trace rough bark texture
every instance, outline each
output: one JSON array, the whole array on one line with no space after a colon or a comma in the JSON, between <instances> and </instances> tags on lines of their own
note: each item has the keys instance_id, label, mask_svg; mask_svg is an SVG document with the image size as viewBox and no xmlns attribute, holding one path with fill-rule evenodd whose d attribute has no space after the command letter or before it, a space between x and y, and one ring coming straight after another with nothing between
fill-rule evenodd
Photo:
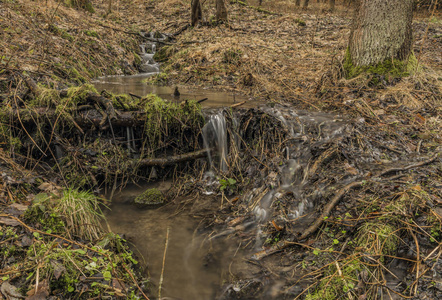
<instances>
[{"instance_id":1,"label":"rough bark texture","mask_svg":"<svg viewBox=\"0 0 442 300\"><path fill-rule=\"evenodd\" d=\"M199 0L192 0L191 5L191 25L194 26L202 19L202 11L201 4Z\"/></svg>"},{"instance_id":2,"label":"rough bark texture","mask_svg":"<svg viewBox=\"0 0 442 300\"><path fill-rule=\"evenodd\" d=\"M397 59L401 61L408 59L412 49L412 20L413 0L360 0L358 8L356 9L349 44L349 52L352 64L356 67L365 66L372 66L383 62L388 59Z\"/></svg>"},{"instance_id":3,"label":"rough bark texture","mask_svg":"<svg viewBox=\"0 0 442 300\"><path fill-rule=\"evenodd\" d=\"M219 21L227 21L227 11L225 3L225 0L216 0L216 20Z\"/></svg>"}]
</instances>

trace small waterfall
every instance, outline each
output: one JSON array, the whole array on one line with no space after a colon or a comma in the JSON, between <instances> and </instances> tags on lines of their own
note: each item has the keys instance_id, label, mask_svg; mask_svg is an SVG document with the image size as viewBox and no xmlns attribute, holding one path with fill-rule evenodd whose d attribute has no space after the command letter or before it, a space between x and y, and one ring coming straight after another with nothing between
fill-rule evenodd
<instances>
[{"instance_id":1,"label":"small waterfall","mask_svg":"<svg viewBox=\"0 0 442 300\"><path fill-rule=\"evenodd\" d=\"M227 134L226 121L224 116L222 112L216 113L218 114L211 115L209 120L203 128L202 130L203 134L204 146L207 150L210 167L211 170L213 167L213 163L210 151L211 148L215 148L219 157L219 169L223 172L227 172L227 157L228 153L227 142Z\"/></svg>"},{"instance_id":2,"label":"small waterfall","mask_svg":"<svg viewBox=\"0 0 442 300\"><path fill-rule=\"evenodd\" d=\"M143 61L140 67L140 71L146 73L159 73L160 69L159 70L159 65L153 58L156 52L157 46L157 42L163 41L167 39L167 36L161 33L157 32L149 32L148 34L142 33L142 36L149 41L140 45L140 49L141 51L140 56Z\"/></svg>"}]
</instances>

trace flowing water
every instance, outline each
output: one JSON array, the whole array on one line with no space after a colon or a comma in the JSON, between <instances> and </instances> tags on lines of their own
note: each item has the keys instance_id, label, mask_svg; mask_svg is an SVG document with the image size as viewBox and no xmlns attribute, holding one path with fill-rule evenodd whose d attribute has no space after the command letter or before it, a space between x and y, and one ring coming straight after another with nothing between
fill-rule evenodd
<instances>
[{"instance_id":1,"label":"flowing water","mask_svg":"<svg viewBox=\"0 0 442 300\"><path fill-rule=\"evenodd\" d=\"M209 172L213 172L213 163L210 149L215 148L217 153L219 157L219 169L223 172L227 172L227 157L228 153L227 134L226 120L224 116L222 111L217 113L209 116L209 119L205 126L202 128L203 134L204 146L207 151L210 168Z\"/></svg>"}]
</instances>

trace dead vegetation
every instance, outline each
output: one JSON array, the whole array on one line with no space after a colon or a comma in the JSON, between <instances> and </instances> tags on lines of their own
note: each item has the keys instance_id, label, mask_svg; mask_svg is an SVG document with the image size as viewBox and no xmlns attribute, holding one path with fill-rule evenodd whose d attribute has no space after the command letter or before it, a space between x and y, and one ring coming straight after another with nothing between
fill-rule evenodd
<instances>
[{"instance_id":1,"label":"dead vegetation","mask_svg":"<svg viewBox=\"0 0 442 300\"><path fill-rule=\"evenodd\" d=\"M2 109L0 130L2 181L1 252L1 279L3 284L12 282L37 295L52 293L59 296L102 293L128 298L136 294L146 298L133 273L134 261L120 237L111 234L103 237L97 196L77 190L106 188L111 191L131 180L152 180L169 176L182 178L173 195L201 192L208 188L202 176L207 167L202 148L201 131L205 121L199 105L191 100L179 104L166 102L152 95L139 98L96 91L84 82L100 74L132 74L137 66L138 32L154 30L175 33L176 40L164 45L158 54L168 81L221 89L232 89L267 101L268 107L250 110L232 109L222 112L228 123L228 170L220 173L212 188L220 200L206 221L214 232L211 238L232 238L251 253L247 271L233 265L220 299L235 299L242 296L306 299L341 299L441 298L441 292L441 163L441 23L439 14L418 16L414 24L415 50L421 69L413 76L399 79L386 76L359 77L349 80L342 78L342 62L349 32L350 10L339 3L334 14L324 10L325 4L315 4L307 10L300 10L290 1L264 1L261 11L255 3L229 2L227 23L210 22L215 8L211 0L204 3L202 25L190 29L190 1L177 0L120 2L108 13L104 3L96 4L94 16L50 0L40 7L24 0L2 5L0 21L3 31L0 73ZM308 123L294 107L334 111L349 117L328 123L321 114L316 115L318 122ZM282 189L285 167L291 160L301 163L289 184L297 189ZM191 210L196 215L208 214L198 207L205 199L198 196ZM259 208L272 212L257 223ZM21 212L31 206L26 224ZM16 264L16 257L32 257ZM273 202L261 207L271 195ZM276 101L285 105L273 108ZM61 281L43 281L55 277ZM338 128L339 134L329 137Z\"/></svg>"}]
</instances>

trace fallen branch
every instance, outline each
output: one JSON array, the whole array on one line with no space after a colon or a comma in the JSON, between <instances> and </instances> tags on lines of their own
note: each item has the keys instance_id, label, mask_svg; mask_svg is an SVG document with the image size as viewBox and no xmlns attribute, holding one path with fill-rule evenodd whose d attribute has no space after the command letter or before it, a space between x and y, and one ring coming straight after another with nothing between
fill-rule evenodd
<instances>
[{"instance_id":1,"label":"fallen branch","mask_svg":"<svg viewBox=\"0 0 442 300\"><path fill-rule=\"evenodd\" d=\"M350 190L357 187L361 186L363 182L361 181L356 181L358 182L353 182L345 186L339 190L329 202L325 205L323 210L319 217L311 224L297 240L302 240L306 238L316 231L322 224L326 218L330 215L331 210L335 207L342 197Z\"/></svg>"},{"instance_id":2,"label":"fallen branch","mask_svg":"<svg viewBox=\"0 0 442 300\"><path fill-rule=\"evenodd\" d=\"M199 150L197 151L179 155L172 156L164 158L157 158L143 159L133 162L134 166L164 166L176 164L182 162L196 159L205 157L207 155L207 151L208 150L204 149L203 150Z\"/></svg>"},{"instance_id":3,"label":"fallen branch","mask_svg":"<svg viewBox=\"0 0 442 300\"><path fill-rule=\"evenodd\" d=\"M296 238L297 241L302 240L306 238L316 231L320 227L324 221L330 214L331 211L345 194L345 193L354 188L358 187L362 185L362 180L357 182L353 182L347 185L340 189L330 201L324 207L323 211L320 215L304 232L299 238ZM284 240L279 242L275 245L269 248L254 254L251 259L256 260L261 260L261 259L278 252L294 244L295 243Z\"/></svg>"},{"instance_id":4,"label":"fallen branch","mask_svg":"<svg viewBox=\"0 0 442 300\"><path fill-rule=\"evenodd\" d=\"M429 164L433 162L437 159L438 155L439 154L435 154L434 156L427 160L401 168L393 168L385 170L374 176L375 177L379 177L384 176L390 173L402 171L405 171L414 168L423 166Z\"/></svg>"}]
</instances>

